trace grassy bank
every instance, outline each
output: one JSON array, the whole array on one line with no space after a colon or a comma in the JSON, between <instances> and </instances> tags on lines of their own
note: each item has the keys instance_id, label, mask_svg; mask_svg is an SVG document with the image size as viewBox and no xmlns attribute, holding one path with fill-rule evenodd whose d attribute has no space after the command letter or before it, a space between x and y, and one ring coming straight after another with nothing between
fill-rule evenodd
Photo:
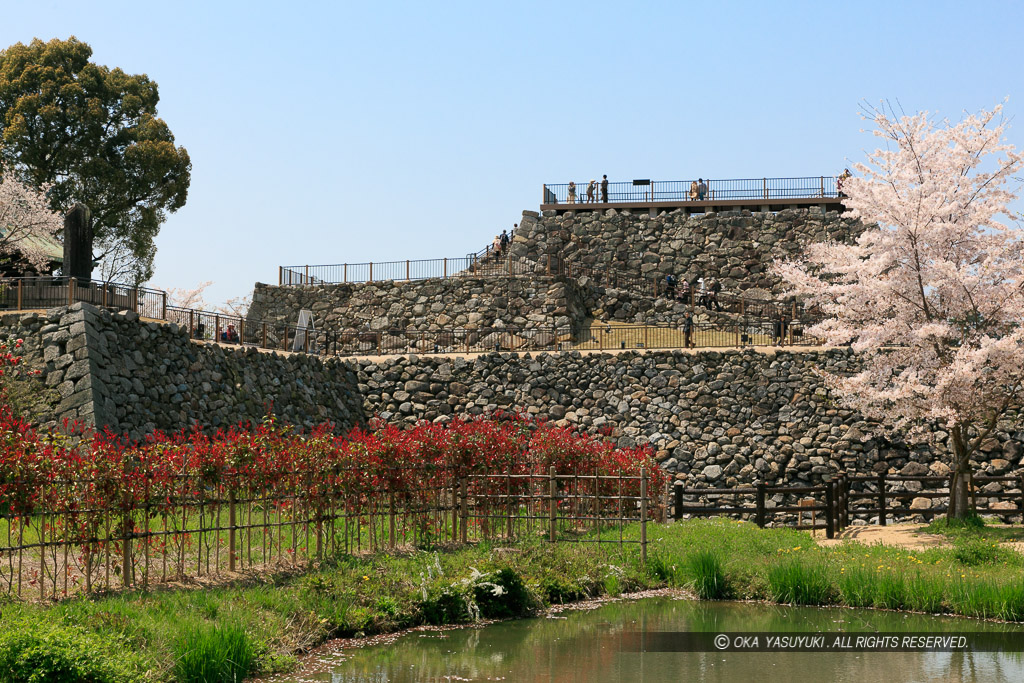
<instances>
[{"instance_id":1,"label":"grassy bank","mask_svg":"<svg viewBox=\"0 0 1024 683\"><path fill-rule=\"evenodd\" d=\"M474 619L522 616L550 604L667 585L689 586L705 598L763 599L781 602L879 607L1024 621L1024 557L974 534L955 541L954 547L911 552L897 548L846 543L827 548L818 546L808 534L789 530L761 530L750 524L711 519L649 528L650 556L646 567L640 566L636 545L620 553L617 547L550 545L537 540L506 549L484 545L448 551L417 551L401 556L341 557L303 576L279 576L257 585L142 593L66 601L49 607L24 604L3 604L0 638L0 680L19 680L24 671L52 670L54 675L37 680L226 680L239 671L250 673L287 669L295 663L295 654L331 638L391 631L420 624L463 623Z\"/></svg>"}]
</instances>

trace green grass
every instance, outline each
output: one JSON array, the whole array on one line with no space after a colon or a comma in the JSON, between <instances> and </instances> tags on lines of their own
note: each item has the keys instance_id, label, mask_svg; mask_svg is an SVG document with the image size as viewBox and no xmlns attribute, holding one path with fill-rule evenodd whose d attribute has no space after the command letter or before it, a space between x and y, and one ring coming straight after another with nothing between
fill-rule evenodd
<instances>
[{"instance_id":1,"label":"green grass","mask_svg":"<svg viewBox=\"0 0 1024 683\"><path fill-rule=\"evenodd\" d=\"M175 647L174 678L183 683L236 683L242 681L253 668L255 657L254 649L245 630L236 624L218 624L210 627L190 626Z\"/></svg>"},{"instance_id":2,"label":"green grass","mask_svg":"<svg viewBox=\"0 0 1024 683\"><path fill-rule=\"evenodd\" d=\"M971 513L962 520L948 520L944 518L936 518L928 525L920 529L920 532L943 535L953 539L975 539L992 541L996 542L1001 541L1024 540L1024 526L1019 525L1007 526L994 526L975 513Z\"/></svg>"},{"instance_id":3,"label":"green grass","mask_svg":"<svg viewBox=\"0 0 1024 683\"><path fill-rule=\"evenodd\" d=\"M417 551L399 555L337 556L305 574L268 576L258 583L197 590L164 590L72 599L49 606L11 602L2 605L0 624L0 669L19 658L59 668L65 661L102 672L39 680L136 680L144 671L151 681L229 680L209 671L263 673L287 669L295 664L295 655L330 638L387 632L422 624L466 623L478 618L524 616L541 606L665 586L689 586L702 598L732 597L800 604L828 604L899 609L1024 621L1024 557L1011 550L977 538L956 539L953 547L914 551L849 541L830 547L819 547L809 534L788 529L760 529L747 522L714 519L648 526L649 562L642 567L637 546L549 543L534 538L506 548L485 544L435 552ZM625 529L627 539L639 538L638 526Z\"/></svg>"}]
</instances>

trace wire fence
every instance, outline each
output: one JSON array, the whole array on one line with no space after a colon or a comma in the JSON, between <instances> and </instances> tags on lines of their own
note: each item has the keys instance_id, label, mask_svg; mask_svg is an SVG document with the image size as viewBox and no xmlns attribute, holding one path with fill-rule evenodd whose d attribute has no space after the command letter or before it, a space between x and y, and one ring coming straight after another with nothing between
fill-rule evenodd
<instances>
[{"instance_id":1,"label":"wire fence","mask_svg":"<svg viewBox=\"0 0 1024 683\"><path fill-rule=\"evenodd\" d=\"M539 536L551 542L638 544L642 559L646 559L648 521L666 521L667 494L647 468L636 474L610 474L594 471L471 472L449 467L392 467L369 472L362 468L338 468L325 477L302 471L283 471L272 481L257 481L227 469L209 470L198 476L154 477L152 472L130 472L135 483L128 496L110 499L111 482L103 478L51 480L28 487L12 481L13 489L35 502L19 515L5 508L0 520L0 590L19 598L58 599L80 593L157 584L269 568L307 565L331 556ZM641 536L623 533L626 525L639 522Z\"/></svg>"},{"instance_id":2,"label":"wire fence","mask_svg":"<svg viewBox=\"0 0 1024 683\"><path fill-rule=\"evenodd\" d=\"M686 201L701 202L716 202L740 200L762 200L767 202L797 199L838 199L837 177L832 176L812 177L728 179L723 180L697 179L674 181L635 180L631 182L609 182L606 194L598 182L591 193L589 183L544 184L543 189L542 205L577 204L649 203Z\"/></svg>"}]
</instances>

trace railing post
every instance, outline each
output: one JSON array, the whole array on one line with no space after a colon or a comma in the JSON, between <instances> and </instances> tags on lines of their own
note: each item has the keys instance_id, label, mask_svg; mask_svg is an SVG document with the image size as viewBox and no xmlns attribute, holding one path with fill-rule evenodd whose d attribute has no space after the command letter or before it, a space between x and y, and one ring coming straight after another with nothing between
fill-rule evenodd
<instances>
[{"instance_id":1,"label":"railing post","mask_svg":"<svg viewBox=\"0 0 1024 683\"><path fill-rule=\"evenodd\" d=\"M304 280L303 284L306 285L310 284L309 277L309 267L308 263L305 267Z\"/></svg>"},{"instance_id":2,"label":"railing post","mask_svg":"<svg viewBox=\"0 0 1024 683\"><path fill-rule=\"evenodd\" d=\"M447 279L447 258L446 256L443 260L443 277Z\"/></svg>"},{"instance_id":3,"label":"railing post","mask_svg":"<svg viewBox=\"0 0 1024 683\"><path fill-rule=\"evenodd\" d=\"M167 320L167 295L166 291L162 291L162 309L161 316L162 314L161 320Z\"/></svg>"},{"instance_id":4,"label":"railing post","mask_svg":"<svg viewBox=\"0 0 1024 683\"><path fill-rule=\"evenodd\" d=\"M824 178L822 175L820 178L820 196L824 198Z\"/></svg>"},{"instance_id":5,"label":"railing post","mask_svg":"<svg viewBox=\"0 0 1024 683\"><path fill-rule=\"evenodd\" d=\"M878 492L879 522L879 526L886 526L886 506L885 483L885 473L883 472L878 474L877 480Z\"/></svg>"},{"instance_id":6,"label":"railing post","mask_svg":"<svg viewBox=\"0 0 1024 683\"><path fill-rule=\"evenodd\" d=\"M347 263L343 265L343 282L347 283Z\"/></svg>"},{"instance_id":7,"label":"railing post","mask_svg":"<svg viewBox=\"0 0 1024 683\"><path fill-rule=\"evenodd\" d=\"M195 312L193 309L189 309L189 322L188 326L189 330L189 335L190 339L194 339L195 337L194 314Z\"/></svg>"},{"instance_id":8,"label":"railing post","mask_svg":"<svg viewBox=\"0 0 1024 683\"><path fill-rule=\"evenodd\" d=\"M219 342L221 338L220 331L220 323L219 314L215 314L215 334L214 341Z\"/></svg>"},{"instance_id":9,"label":"railing post","mask_svg":"<svg viewBox=\"0 0 1024 683\"><path fill-rule=\"evenodd\" d=\"M834 493L835 485L835 481L830 481L826 483L825 493L826 505L826 538L833 539L835 535L835 522L834 518L835 508L835 497Z\"/></svg>"},{"instance_id":10,"label":"railing post","mask_svg":"<svg viewBox=\"0 0 1024 683\"><path fill-rule=\"evenodd\" d=\"M765 484L759 481L756 486L756 523L758 527L763 528L766 522L765 497Z\"/></svg>"},{"instance_id":11,"label":"railing post","mask_svg":"<svg viewBox=\"0 0 1024 683\"><path fill-rule=\"evenodd\" d=\"M75 278L69 278L68 283L68 307L74 303Z\"/></svg>"},{"instance_id":12,"label":"railing post","mask_svg":"<svg viewBox=\"0 0 1024 683\"><path fill-rule=\"evenodd\" d=\"M261 347L266 348L267 346L267 329L266 322L262 322L262 342Z\"/></svg>"},{"instance_id":13,"label":"railing post","mask_svg":"<svg viewBox=\"0 0 1024 683\"><path fill-rule=\"evenodd\" d=\"M280 286L284 284L283 271L284 270L283 266L279 266L279 286Z\"/></svg>"},{"instance_id":14,"label":"railing post","mask_svg":"<svg viewBox=\"0 0 1024 683\"><path fill-rule=\"evenodd\" d=\"M640 512L641 518L641 561L646 564L647 554L647 524L648 500L647 477L647 467L641 469L640 495L641 501L640 500L641 508Z\"/></svg>"},{"instance_id":15,"label":"railing post","mask_svg":"<svg viewBox=\"0 0 1024 683\"><path fill-rule=\"evenodd\" d=\"M106 307L108 299L108 282L103 282L102 298L103 306Z\"/></svg>"},{"instance_id":16,"label":"railing post","mask_svg":"<svg viewBox=\"0 0 1024 683\"><path fill-rule=\"evenodd\" d=\"M542 187L542 204L546 203L547 197L547 190L546 185L545 183Z\"/></svg>"},{"instance_id":17,"label":"railing post","mask_svg":"<svg viewBox=\"0 0 1024 683\"><path fill-rule=\"evenodd\" d=\"M684 481L675 480L673 487L673 519L677 521L681 520L683 517L683 495Z\"/></svg>"},{"instance_id":18,"label":"railing post","mask_svg":"<svg viewBox=\"0 0 1024 683\"><path fill-rule=\"evenodd\" d=\"M22 311L23 303L23 280L19 278L17 288L17 309Z\"/></svg>"},{"instance_id":19,"label":"railing post","mask_svg":"<svg viewBox=\"0 0 1024 683\"><path fill-rule=\"evenodd\" d=\"M410 281L410 260L406 259L406 281Z\"/></svg>"},{"instance_id":20,"label":"railing post","mask_svg":"<svg viewBox=\"0 0 1024 683\"><path fill-rule=\"evenodd\" d=\"M549 470L549 541L553 543L556 541L557 531L556 509L557 505L557 485L556 470L555 466L551 466Z\"/></svg>"},{"instance_id":21,"label":"railing post","mask_svg":"<svg viewBox=\"0 0 1024 683\"><path fill-rule=\"evenodd\" d=\"M373 280L373 262L369 262L369 281L372 282Z\"/></svg>"},{"instance_id":22,"label":"railing post","mask_svg":"<svg viewBox=\"0 0 1024 683\"><path fill-rule=\"evenodd\" d=\"M763 178L763 198L766 199L768 198L767 183L767 182L766 178Z\"/></svg>"}]
</instances>

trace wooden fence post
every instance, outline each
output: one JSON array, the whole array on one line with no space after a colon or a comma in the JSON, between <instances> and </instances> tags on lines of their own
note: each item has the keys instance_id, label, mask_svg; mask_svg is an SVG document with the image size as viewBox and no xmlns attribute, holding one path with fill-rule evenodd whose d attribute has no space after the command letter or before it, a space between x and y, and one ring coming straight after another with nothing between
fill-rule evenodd
<instances>
[{"instance_id":1,"label":"wooden fence post","mask_svg":"<svg viewBox=\"0 0 1024 683\"><path fill-rule=\"evenodd\" d=\"M885 483L885 473L883 472L878 474L877 480L878 492L879 522L879 526L886 526L886 506Z\"/></svg>"},{"instance_id":2,"label":"wooden fence post","mask_svg":"<svg viewBox=\"0 0 1024 683\"><path fill-rule=\"evenodd\" d=\"M557 529L556 513L557 499L557 488L556 469L552 465L549 470L549 541L553 543L556 541Z\"/></svg>"},{"instance_id":3,"label":"wooden fence post","mask_svg":"<svg viewBox=\"0 0 1024 683\"><path fill-rule=\"evenodd\" d=\"M448 273L447 272L447 257L444 257L443 262L443 278L447 278Z\"/></svg>"},{"instance_id":4,"label":"wooden fence post","mask_svg":"<svg viewBox=\"0 0 1024 683\"><path fill-rule=\"evenodd\" d=\"M1020 509L1022 517L1022 524L1024 524L1024 475L1019 477L1019 487L1021 490Z\"/></svg>"},{"instance_id":5,"label":"wooden fence post","mask_svg":"<svg viewBox=\"0 0 1024 683\"><path fill-rule=\"evenodd\" d=\"M236 560L236 507L234 490L229 491L229 559L229 571L234 573Z\"/></svg>"},{"instance_id":6,"label":"wooden fence post","mask_svg":"<svg viewBox=\"0 0 1024 683\"><path fill-rule=\"evenodd\" d=\"M834 493L835 485L835 481L828 481L825 486L826 528L826 538L833 539L835 535L835 522L834 518L835 508L835 497Z\"/></svg>"},{"instance_id":7,"label":"wooden fence post","mask_svg":"<svg viewBox=\"0 0 1024 683\"><path fill-rule=\"evenodd\" d=\"M161 320L167 320L167 292L162 290L162 307Z\"/></svg>"},{"instance_id":8,"label":"wooden fence post","mask_svg":"<svg viewBox=\"0 0 1024 683\"><path fill-rule=\"evenodd\" d=\"M17 288L17 309L22 311L23 305L23 280L19 278Z\"/></svg>"},{"instance_id":9,"label":"wooden fence post","mask_svg":"<svg viewBox=\"0 0 1024 683\"><path fill-rule=\"evenodd\" d=\"M641 505L640 516L641 514L641 559L642 563L646 563L647 555L647 523L648 501L647 474L647 468L642 468L641 473L640 491Z\"/></svg>"},{"instance_id":10,"label":"wooden fence post","mask_svg":"<svg viewBox=\"0 0 1024 683\"><path fill-rule=\"evenodd\" d=\"M763 528L766 522L765 517L765 484L759 481L756 486L756 523L758 527Z\"/></svg>"},{"instance_id":11,"label":"wooden fence post","mask_svg":"<svg viewBox=\"0 0 1024 683\"><path fill-rule=\"evenodd\" d=\"M282 266L279 266L279 286L283 285L283 270L284 270Z\"/></svg>"},{"instance_id":12,"label":"wooden fence post","mask_svg":"<svg viewBox=\"0 0 1024 683\"><path fill-rule=\"evenodd\" d=\"M75 282L75 278L69 278L68 283L68 290L67 305L69 306L73 304L74 302Z\"/></svg>"},{"instance_id":13,"label":"wooden fence post","mask_svg":"<svg viewBox=\"0 0 1024 683\"><path fill-rule=\"evenodd\" d=\"M673 519L677 521L681 520L683 516L683 492L684 482L678 480L674 482L673 489Z\"/></svg>"},{"instance_id":14,"label":"wooden fence post","mask_svg":"<svg viewBox=\"0 0 1024 683\"><path fill-rule=\"evenodd\" d=\"M393 551L395 547L396 537L395 505L395 500L394 489L389 490L389 548Z\"/></svg>"},{"instance_id":15,"label":"wooden fence post","mask_svg":"<svg viewBox=\"0 0 1024 683\"><path fill-rule=\"evenodd\" d=\"M463 544L468 543L468 477L463 476L460 481L460 499L459 503L460 519L460 537Z\"/></svg>"}]
</instances>

